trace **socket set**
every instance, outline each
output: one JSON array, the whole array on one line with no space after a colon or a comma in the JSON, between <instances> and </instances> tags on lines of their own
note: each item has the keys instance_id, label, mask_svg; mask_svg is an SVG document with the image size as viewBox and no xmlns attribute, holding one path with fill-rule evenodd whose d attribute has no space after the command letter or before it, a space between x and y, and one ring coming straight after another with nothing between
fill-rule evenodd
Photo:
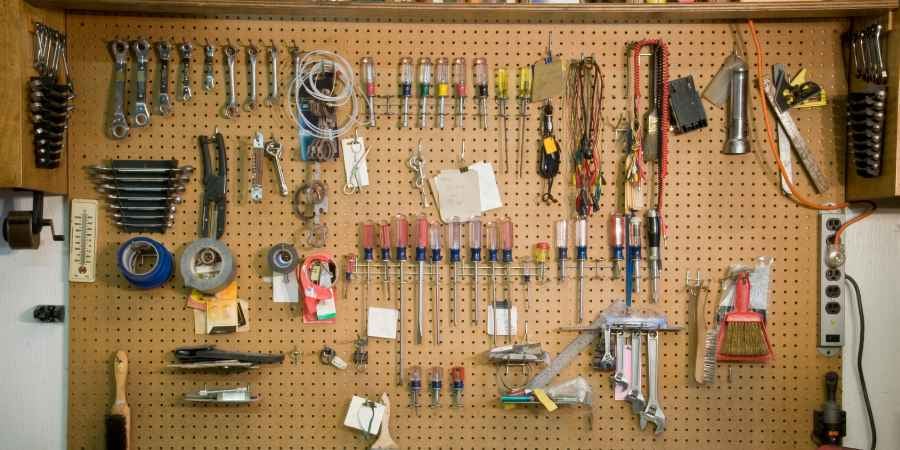
<instances>
[{"instance_id":1,"label":"socket set","mask_svg":"<svg viewBox=\"0 0 900 450\"><path fill-rule=\"evenodd\" d=\"M176 205L181 203L181 196L195 169L191 166L179 166L176 160L149 161L139 160L115 160L106 165L97 165L88 168L96 189L105 196L110 213L116 225L126 232L163 232L174 224Z\"/></svg>"}]
</instances>

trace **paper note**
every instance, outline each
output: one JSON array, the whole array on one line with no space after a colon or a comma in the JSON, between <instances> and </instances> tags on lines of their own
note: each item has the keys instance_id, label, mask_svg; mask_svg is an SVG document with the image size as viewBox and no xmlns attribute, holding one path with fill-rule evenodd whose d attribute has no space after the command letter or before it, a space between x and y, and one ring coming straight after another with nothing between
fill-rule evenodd
<instances>
[{"instance_id":1,"label":"paper note","mask_svg":"<svg viewBox=\"0 0 900 450\"><path fill-rule=\"evenodd\" d=\"M469 171L477 172L479 181L478 186L481 211L483 213L503 206L503 205L496 179L495 173L491 164L486 162L479 162L469 166Z\"/></svg>"},{"instance_id":2,"label":"paper note","mask_svg":"<svg viewBox=\"0 0 900 450\"><path fill-rule=\"evenodd\" d=\"M480 203L479 186L480 175L474 171L461 172L457 170L445 170L430 180L438 205L441 220L446 223L456 219L467 220L481 215L482 208Z\"/></svg>"},{"instance_id":3,"label":"paper note","mask_svg":"<svg viewBox=\"0 0 900 450\"><path fill-rule=\"evenodd\" d=\"M363 137L342 139L343 158L343 162L345 170L346 185L352 188L369 186L369 182L366 157L366 151Z\"/></svg>"},{"instance_id":4,"label":"paper note","mask_svg":"<svg viewBox=\"0 0 900 450\"><path fill-rule=\"evenodd\" d=\"M399 313L396 309L373 307L368 308L368 336L378 338L393 339L397 339L397 322Z\"/></svg>"},{"instance_id":5,"label":"paper note","mask_svg":"<svg viewBox=\"0 0 900 450\"><path fill-rule=\"evenodd\" d=\"M496 313L497 320L496 335L501 336L513 336L517 335L517 310L515 306L510 310L505 307L498 306ZM490 307L488 309L487 334L494 335L494 323L495 313L494 308Z\"/></svg>"},{"instance_id":6,"label":"paper note","mask_svg":"<svg viewBox=\"0 0 900 450\"><path fill-rule=\"evenodd\" d=\"M374 402L367 403L367 399L353 395L344 420L344 425L348 427L363 431L370 435L374 435L378 434L383 418L385 411L384 405Z\"/></svg>"},{"instance_id":7,"label":"paper note","mask_svg":"<svg viewBox=\"0 0 900 450\"><path fill-rule=\"evenodd\" d=\"M272 276L273 296L273 301L277 303L299 303L299 286L297 278L293 273L282 274L282 273L273 272Z\"/></svg>"}]
</instances>

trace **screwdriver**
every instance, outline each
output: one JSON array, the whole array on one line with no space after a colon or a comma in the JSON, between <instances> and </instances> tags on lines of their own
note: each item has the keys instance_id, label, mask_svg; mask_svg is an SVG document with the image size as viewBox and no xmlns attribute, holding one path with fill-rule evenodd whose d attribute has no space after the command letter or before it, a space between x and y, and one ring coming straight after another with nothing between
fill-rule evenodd
<instances>
[{"instance_id":1,"label":"screwdriver","mask_svg":"<svg viewBox=\"0 0 900 450\"><path fill-rule=\"evenodd\" d=\"M442 387L443 376L443 372L441 367L434 366L431 370L430 383L430 387L432 394L432 401L430 407L433 408L440 408L440 395Z\"/></svg>"},{"instance_id":2,"label":"screwdriver","mask_svg":"<svg viewBox=\"0 0 900 450\"><path fill-rule=\"evenodd\" d=\"M433 323L434 345L441 344L440 331L440 311L441 301L440 297L441 291L441 270L440 261L442 260L441 249L441 224L437 222L429 223L429 241L431 252L431 256L432 268L434 276L434 295L433 318Z\"/></svg>"},{"instance_id":3,"label":"screwdriver","mask_svg":"<svg viewBox=\"0 0 900 450\"><path fill-rule=\"evenodd\" d=\"M614 279L619 279L621 276L621 265L624 260L625 234L626 230L626 219L624 215L619 213L612 213L610 220L609 243L612 253L612 274Z\"/></svg>"},{"instance_id":4,"label":"screwdriver","mask_svg":"<svg viewBox=\"0 0 900 450\"><path fill-rule=\"evenodd\" d=\"M390 285L390 266L389 268L391 249L391 227L390 223L386 221L380 225L380 246L383 276L382 277L382 282L388 302L390 299L391 294Z\"/></svg>"},{"instance_id":5,"label":"screwdriver","mask_svg":"<svg viewBox=\"0 0 900 450\"><path fill-rule=\"evenodd\" d=\"M648 255L648 269L650 281L650 298L652 303L657 303L659 299L659 281L662 267L660 243L660 220L657 209L652 208L647 211L646 217L647 223Z\"/></svg>"},{"instance_id":6,"label":"screwdriver","mask_svg":"<svg viewBox=\"0 0 900 450\"><path fill-rule=\"evenodd\" d=\"M567 231L567 222L564 218L556 222L556 241L558 260L558 282L562 283L565 281L567 274L568 246Z\"/></svg>"},{"instance_id":7,"label":"screwdriver","mask_svg":"<svg viewBox=\"0 0 900 450\"><path fill-rule=\"evenodd\" d=\"M436 60L435 71L435 81L436 89L435 94L438 99L438 109L437 120L439 129L443 129L445 125L445 107L446 99L450 94L450 71L448 58L441 57Z\"/></svg>"},{"instance_id":8,"label":"screwdriver","mask_svg":"<svg viewBox=\"0 0 900 450\"><path fill-rule=\"evenodd\" d=\"M426 119L428 111L428 102L427 100L430 93L433 81L432 66L430 58L426 57L421 57L418 62L419 66L419 92L420 100L419 123L419 128L426 128Z\"/></svg>"},{"instance_id":9,"label":"screwdriver","mask_svg":"<svg viewBox=\"0 0 900 450\"><path fill-rule=\"evenodd\" d=\"M523 263L523 282L526 287L526 297L525 310L528 311L530 307L531 287L531 279L534 275L534 267L532 266L532 262L530 258L526 258Z\"/></svg>"},{"instance_id":10,"label":"screwdriver","mask_svg":"<svg viewBox=\"0 0 900 450\"><path fill-rule=\"evenodd\" d=\"M410 381L409 385L410 391L410 407L413 407L417 416L419 415L419 409L418 396L421 389L421 370L419 366L415 366L410 369Z\"/></svg>"},{"instance_id":11,"label":"screwdriver","mask_svg":"<svg viewBox=\"0 0 900 450\"><path fill-rule=\"evenodd\" d=\"M583 321L584 311L584 264L587 257L587 220L584 218L579 218L575 223L575 238L576 260L576 267L578 283L577 310L577 322L580 323Z\"/></svg>"},{"instance_id":12,"label":"screwdriver","mask_svg":"<svg viewBox=\"0 0 900 450\"><path fill-rule=\"evenodd\" d=\"M451 301L451 322L453 326L457 325L458 295L458 281L457 277L458 271L458 264L461 260L460 256L461 240L461 223L455 220L449 223L449 230L448 234L451 269L452 296Z\"/></svg>"},{"instance_id":13,"label":"screwdriver","mask_svg":"<svg viewBox=\"0 0 900 450\"><path fill-rule=\"evenodd\" d=\"M402 57L400 60L400 95L402 99L401 128L408 128L409 116L409 100L412 95L412 83L413 77L412 58L408 57Z\"/></svg>"},{"instance_id":14,"label":"screwdriver","mask_svg":"<svg viewBox=\"0 0 900 450\"><path fill-rule=\"evenodd\" d=\"M549 260L549 242L538 242L535 246L534 254L537 267L537 280L542 282L545 278L545 273L546 265Z\"/></svg>"},{"instance_id":15,"label":"screwdriver","mask_svg":"<svg viewBox=\"0 0 900 450\"><path fill-rule=\"evenodd\" d=\"M641 218L636 215L632 215L629 221L628 239L629 253L632 263L632 287L634 293L640 294L640 281L641 275L640 271L641 251Z\"/></svg>"},{"instance_id":16,"label":"screwdriver","mask_svg":"<svg viewBox=\"0 0 900 450\"><path fill-rule=\"evenodd\" d=\"M473 83L475 90L475 96L478 102L478 112L480 127L487 130L486 100L488 96L488 66L485 58L475 58L473 65L474 78Z\"/></svg>"},{"instance_id":17,"label":"screwdriver","mask_svg":"<svg viewBox=\"0 0 900 450\"><path fill-rule=\"evenodd\" d=\"M491 305L493 321L492 322L492 333L491 335L492 345L496 345L496 339L498 328L497 304L495 284L496 266L498 258L498 239L497 226L493 221L486 224L486 233L488 241L488 259L490 267L490 281Z\"/></svg>"},{"instance_id":18,"label":"screwdriver","mask_svg":"<svg viewBox=\"0 0 900 450\"><path fill-rule=\"evenodd\" d=\"M482 232L480 219L476 218L469 222L469 234L470 252L473 268L474 313L474 324L478 325L480 321L480 304L479 281L479 267L481 259L481 242Z\"/></svg>"},{"instance_id":19,"label":"screwdriver","mask_svg":"<svg viewBox=\"0 0 900 450\"><path fill-rule=\"evenodd\" d=\"M456 127L463 128L465 119L465 106L466 92L467 68L465 58L457 57L453 59L452 70L452 80L454 91L456 98Z\"/></svg>"},{"instance_id":20,"label":"screwdriver","mask_svg":"<svg viewBox=\"0 0 900 450\"><path fill-rule=\"evenodd\" d=\"M361 232L363 252L363 259L365 262L365 288L363 292L363 313L367 321L368 300L370 295L371 277L371 268L374 258L373 254L374 234L374 223L371 221L366 221L362 226Z\"/></svg>"},{"instance_id":21,"label":"screwdriver","mask_svg":"<svg viewBox=\"0 0 900 450\"><path fill-rule=\"evenodd\" d=\"M465 375L463 367L457 366L451 369L452 391L451 407L458 408L463 406L462 401L462 394L464 387L464 381Z\"/></svg>"},{"instance_id":22,"label":"screwdriver","mask_svg":"<svg viewBox=\"0 0 900 450\"><path fill-rule=\"evenodd\" d=\"M507 217L501 223L502 259L504 266L504 296L507 303L507 322L508 331L506 334L506 342L509 343L513 331L511 310L512 312L510 277L510 267L513 260L512 256L513 236L513 224L511 219Z\"/></svg>"},{"instance_id":23,"label":"screwdriver","mask_svg":"<svg viewBox=\"0 0 900 450\"><path fill-rule=\"evenodd\" d=\"M373 57L366 56L361 59L362 73L362 81L365 87L365 92L368 104L369 120L368 127L375 127L376 123L374 106L375 90L375 63Z\"/></svg>"},{"instance_id":24,"label":"screwdriver","mask_svg":"<svg viewBox=\"0 0 900 450\"><path fill-rule=\"evenodd\" d=\"M415 329L415 344L421 344L423 339L424 310L425 280L425 259L426 249L428 242L428 220L423 214L417 218L416 227L416 231L417 243L415 252L415 259L417 263L417 295Z\"/></svg>"},{"instance_id":25,"label":"screwdriver","mask_svg":"<svg viewBox=\"0 0 900 450\"><path fill-rule=\"evenodd\" d=\"M495 98L498 104L499 116L501 121L502 135L502 147L504 155L505 172L509 173L509 156L507 134L507 111L508 89L508 74L506 68L496 68L494 72L495 90Z\"/></svg>"},{"instance_id":26,"label":"screwdriver","mask_svg":"<svg viewBox=\"0 0 900 450\"><path fill-rule=\"evenodd\" d=\"M408 229L408 222L405 216L401 215L395 216L394 231L394 241L396 248L396 259L398 263L399 311L399 324L398 328L399 342L399 360L398 369L400 377L400 382L402 382L405 354L405 338L403 330L405 306L404 293L404 267L407 259Z\"/></svg>"},{"instance_id":27,"label":"screwdriver","mask_svg":"<svg viewBox=\"0 0 900 450\"><path fill-rule=\"evenodd\" d=\"M521 176L523 171L524 159L524 142L525 122L528 111L528 105L531 101L532 81L532 70L531 66L526 66L518 69L517 90L517 98L519 102L519 108L518 112L519 118L518 162L517 176Z\"/></svg>"}]
</instances>

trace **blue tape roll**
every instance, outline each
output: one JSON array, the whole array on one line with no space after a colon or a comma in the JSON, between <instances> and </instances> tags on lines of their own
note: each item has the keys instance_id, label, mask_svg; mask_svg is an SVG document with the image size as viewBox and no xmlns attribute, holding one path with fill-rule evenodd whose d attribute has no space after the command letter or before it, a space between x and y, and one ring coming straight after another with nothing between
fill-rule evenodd
<instances>
[{"instance_id":1,"label":"blue tape roll","mask_svg":"<svg viewBox=\"0 0 900 450\"><path fill-rule=\"evenodd\" d=\"M122 244L117 251L117 266L123 277L136 287L143 289L149 289L159 287L171 278L174 270L173 256L161 243L146 237L135 237ZM145 271L139 272L135 270L135 261L140 256L149 254L157 257L154 265Z\"/></svg>"}]
</instances>

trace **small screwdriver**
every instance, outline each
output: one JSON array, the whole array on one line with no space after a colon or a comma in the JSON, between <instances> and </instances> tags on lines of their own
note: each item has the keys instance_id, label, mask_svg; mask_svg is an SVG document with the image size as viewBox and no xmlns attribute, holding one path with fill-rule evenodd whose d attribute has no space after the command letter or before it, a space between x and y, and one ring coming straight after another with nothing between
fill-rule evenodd
<instances>
[{"instance_id":1,"label":"small screwdriver","mask_svg":"<svg viewBox=\"0 0 900 450\"><path fill-rule=\"evenodd\" d=\"M391 253L391 227L390 222L385 221L380 226L380 249L382 265L382 283L386 293L387 300L390 300L391 295L390 288L390 270L389 266Z\"/></svg>"},{"instance_id":2,"label":"small screwdriver","mask_svg":"<svg viewBox=\"0 0 900 450\"><path fill-rule=\"evenodd\" d=\"M365 92L368 104L369 120L368 127L375 127L376 123L374 103L376 82L375 79L375 63L373 57L366 56L361 59L362 73L362 81L365 88Z\"/></svg>"},{"instance_id":3,"label":"small screwdriver","mask_svg":"<svg viewBox=\"0 0 900 450\"><path fill-rule=\"evenodd\" d=\"M545 273L546 265L549 260L549 242L538 242L535 246L534 254L537 270L537 280L540 282L544 281L546 275Z\"/></svg>"},{"instance_id":4,"label":"small screwdriver","mask_svg":"<svg viewBox=\"0 0 900 450\"><path fill-rule=\"evenodd\" d=\"M473 83L475 90L475 94L478 104L478 112L480 127L487 130L487 125L486 100L488 96L488 67L486 58L475 58L473 65L474 78Z\"/></svg>"},{"instance_id":5,"label":"small screwdriver","mask_svg":"<svg viewBox=\"0 0 900 450\"><path fill-rule=\"evenodd\" d=\"M480 300L479 277L479 268L481 259L482 225L480 219L476 218L469 222L469 234L470 252L473 269L473 285L474 307L474 324L477 325L480 323Z\"/></svg>"},{"instance_id":6,"label":"small screwdriver","mask_svg":"<svg viewBox=\"0 0 900 450\"><path fill-rule=\"evenodd\" d=\"M610 220L609 244L612 252L612 273L613 279L619 279L621 276L622 263L625 258L624 252L625 248L626 219L624 215L619 213L612 213Z\"/></svg>"},{"instance_id":7,"label":"small screwdriver","mask_svg":"<svg viewBox=\"0 0 900 450\"><path fill-rule=\"evenodd\" d=\"M640 269L641 253L641 218L637 215L632 215L629 221L628 239L629 255L632 262L632 287L635 294L640 294L640 285L641 273Z\"/></svg>"},{"instance_id":8,"label":"small screwdriver","mask_svg":"<svg viewBox=\"0 0 900 450\"><path fill-rule=\"evenodd\" d=\"M525 310L528 311L530 307L531 289L531 279L534 275L534 267L532 266L532 262L530 258L526 258L523 263L523 282L526 288L526 293Z\"/></svg>"},{"instance_id":9,"label":"small screwdriver","mask_svg":"<svg viewBox=\"0 0 900 450\"><path fill-rule=\"evenodd\" d=\"M659 302L659 282L662 266L661 258L660 237L661 233L660 226L660 220L657 209L651 208L646 212L648 247L648 269L650 281L650 299L653 304Z\"/></svg>"},{"instance_id":10,"label":"small screwdriver","mask_svg":"<svg viewBox=\"0 0 900 450\"><path fill-rule=\"evenodd\" d=\"M443 371L441 367L432 367L431 372L430 383L430 387L432 394L431 408L440 408L440 395L442 387L443 377Z\"/></svg>"},{"instance_id":11,"label":"small screwdriver","mask_svg":"<svg viewBox=\"0 0 900 450\"><path fill-rule=\"evenodd\" d=\"M463 129L465 120L465 104L466 96L467 68L465 58L457 57L453 59L452 70L452 79L454 94L456 98L456 122L455 126Z\"/></svg>"},{"instance_id":12,"label":"small screwdriver","mask_svg":"<svg viewBox=\"0 0 900 450\"><path fill-rule=\"evenodd\" d=\"M451 407L458 408L463 407L462 399L462 395L464 387L464 381L465 375L463 367L458 366L451 368L452 390L452 394Z\"/></svg>"},{"instance_id":13,"label":"small screwdriver","mask_svg":"<svg viewBox=\"0 0 900 450\"><path fill-rule=\"evenodd\" d=\"M523 171L524 163L524 143L525 123L528 113L528 105L531 101L532 81L532 70L531 66L525 66L518 69L517 90L517 98L519 102L519 129L518 152L518 161L517 176L521 176Z\"/></svg>"},{"instance_id":14,"label":"small screwdriver","mask_svg":"<svg viewBox=\"0 0 900 450\"><path fill-rule=\"evenodd\" d=\"M565 281L567 274L568 246L567 223L566 219L562 219L556 222L556 242L558 261L558 282L561 283Z\"/></svg>"},{"instance_id":15,"label":"small screwdriver","mask_svg":"<svg viewBox=\"0 0 900 450\"><path fill-rule=\"evenodd\" d=\"M412 95L412 85L413 75L412 58L408 57L402 57L400 60L400 95L402 99L401 128L408 128L409 124L409 100Z\"/></svg>"},{"instance_id":16,"label":"small screwdriver","mask_svg":"<svg viewBox=\"0 0 900 450\"><path fill-rule=\"evenodd\" d=\"M499 115L501 122L501 128L502 148L504 155L504 168L506 173L510 171L509 162L509 157L507 133L507 109L508 91L509 87L508 82L508 74L506 68L496 68L494 72L495 90L495 99L497 99Z\"/></svg>"},{"instance_id":17,"label":"small screwdriver","mask_svg":"<svg viewBox=\"0 0 900 450\"><path fill-rule=\"evenodd\" d=\"M451 270L451 283L452 287L451 298L451 323L453 326L457 325L458 301L458 265L461 260L461 231L462 225L459 221L453 220L448 225L449 229L448 234Z\"/></svg>"},{"instance_id":18,"label":"small screwdriver","mask_svg":"<svg viewBox=\"0 0 900 450\"><path fill-rule=\"evenodd\" d=\"M410 390L410 402L409 406L414 408L417 416L419 415L419 406L418 397L421 390L421 370L419 366L415 366L410 369L409 379L410 378L409 386Z\"/></svg>"},{"instance_id":19,"label":"small screwdriver","mask_svg":"<svg viewBox=\"0 0 900 450\"><path fill-rule=\"evenodd\" d=\"M433 81L432 66L430 58L426 57L419 58L419 92L420 100L419 123L419 128L425 129L426 125L426 119L428 112L428 96L431 95L431 89Z\"/></svg>"},{"instance_id":20,"label":"small screwdriver","mask_svg":"<svg viewBox=\"0 0 900 450\"><path fill-rule=\"evenodd\" d=\"M502 247L502 261L504 265L504 288L503 295L507 303L506 313L507 313L506 323L507 325L506 342L509 343L514 328L512 322L512 301L510 281L510 268L513 261L512 251L513 243L513 221L508 217L500 222L501 231L500 229Z\"/></svg>"},{"instance_id":21,"label":"small screwdriver","mask_svg":"<svg viewBox=\"0 0 900 450\"><path fill-rule=\"evenodd\" d=\"M577 299L577 322L580 323L583 321L584 313L584 265L587 258L587 219L583 218L579 218L575 223L575 234L576 264L578 288Z\"/></svg>"},{"instance_id":22,"label":"small screwdriver","mask_svg":"<svg viewBox=\"0 0 900 450\"><path fill-rule=\"evenodd\" d=\"M445 125L446 98L450 95L450 86L449 61L446 57L441 57L436 60L435 71L435 96L437 97L438 107L437 121L439 129L443 129Z\"/></svg>"},{"instance_id":23,"label":"small screwdriver","mask_svg":"<svg viewBox=\"0 0 900 450\"><path fill-rule=\"evenodd\" d=\"M441 286L441 267L440 262L442 259L441 251L442 227L439 222L431 222L428 229L429 235L429 245L431 252L431 259L434 281L433 331L434 339L434 344L437 345L441 343L440 330Z\"/></svg>"}]
</instances>

